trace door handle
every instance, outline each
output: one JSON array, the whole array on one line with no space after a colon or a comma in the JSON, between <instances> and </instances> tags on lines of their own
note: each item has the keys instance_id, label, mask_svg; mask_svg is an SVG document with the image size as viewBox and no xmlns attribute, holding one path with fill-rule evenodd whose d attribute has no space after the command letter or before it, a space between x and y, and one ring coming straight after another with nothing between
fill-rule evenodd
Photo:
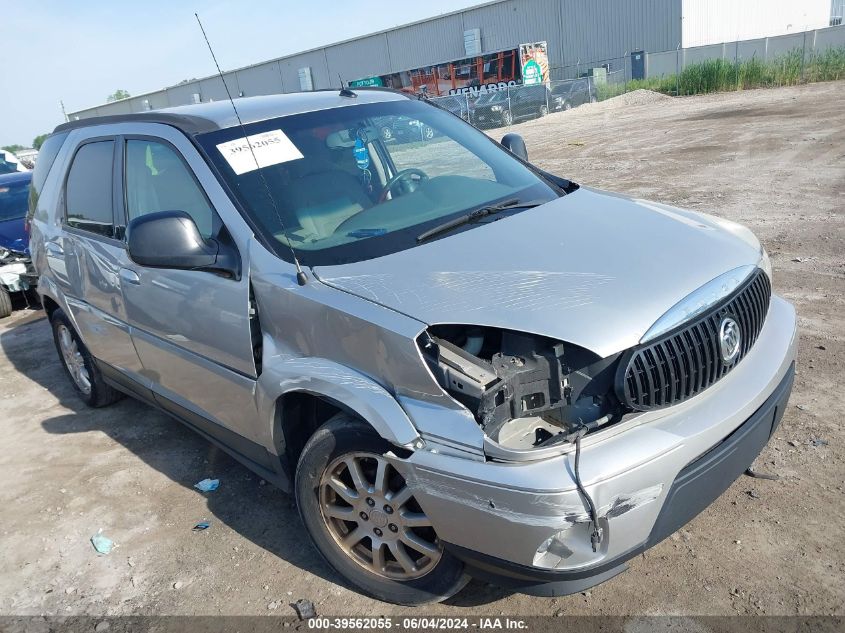
<instances>
[{"instance_id":1,"label":"door handle","mask_svg":"<svg viewBox=\"0 0 845 633\"><path fill-rule=\"evenodd\" d=\"M140 278L138 274L134 271L126 268L121 268L119 272L120 279L125 282L136 285L140 285Z\"/></svg>"},{"instance_id":2,"label":"door handle","mask_svg":"<svg viewBox=\"0 0 845 633\"><path fill-rule=\"evenodd\" d=\"M56 256L64 256L64 249L56 243L52 242L46 242L45 249L49 255Z\"/></svg>"}]
</instances>

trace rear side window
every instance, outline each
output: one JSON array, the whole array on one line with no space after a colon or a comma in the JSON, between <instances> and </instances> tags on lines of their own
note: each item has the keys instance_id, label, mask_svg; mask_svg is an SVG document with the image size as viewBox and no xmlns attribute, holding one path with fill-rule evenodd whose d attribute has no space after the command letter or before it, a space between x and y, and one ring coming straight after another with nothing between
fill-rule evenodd
<instances>
[{"instance_id":1,"label":"rear side window","mask_svg":"<svg viewBox=\"0 0 845 633\"><path fill-rule=\"evenodd\" d=\"M41 191L49 173L62 146L69 133L65 132L52 135L45 140L40 149L36 161L35 168L33 172L28 201L29 211L27 217L31 219L34 216L37 209L38 201Z\"/></svg>"},{"instance_id":2,"label":"rear side window","mask_svg":"<svg viewBox=\"0 0 845 633\"><path fill-rule=\"evenodd\" d=\"M114 141L98 141L83 145L76 153L68 175L66 191L67 207L67 224L73 227L108 237L114 237L113 214L113 165Z\"/></svg>"}]
</instances>

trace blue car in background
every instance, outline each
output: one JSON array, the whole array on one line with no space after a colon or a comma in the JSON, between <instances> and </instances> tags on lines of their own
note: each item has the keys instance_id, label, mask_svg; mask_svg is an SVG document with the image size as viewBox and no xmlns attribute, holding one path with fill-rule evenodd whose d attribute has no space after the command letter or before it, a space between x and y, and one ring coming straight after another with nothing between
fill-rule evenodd
<instances>
[{"instance_id":1,"label":"blue car in background","mask_svg":"<svg viewBox=\"0 0 845 633\"><path fill-rule=\"evenodd\" d=\"M28 207L29 188L32 176L31 172L15 172L7 174L0 175L0 249L28 254L28 246L29 238L25 226L25 219Z\"/></svg>"},{"instance_id":2,"label":"blue car in background","mask_svg":"<svg viewBox=\"0 0 845 633\"><path fill-rule=\"evenodd\" d=\"M0 174L0 319L10 315L12 310L10 293L28 290L35 285L36 277L29 256L29 237L26 225L29 190L32 172L13 172L6 174Z\"/></svg>"}]
</instances>

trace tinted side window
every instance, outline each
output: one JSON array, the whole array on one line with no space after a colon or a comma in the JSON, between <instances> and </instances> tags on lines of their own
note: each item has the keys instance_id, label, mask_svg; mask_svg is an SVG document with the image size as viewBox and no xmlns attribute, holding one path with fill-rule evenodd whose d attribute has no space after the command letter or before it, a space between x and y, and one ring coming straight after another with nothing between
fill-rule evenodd
<instances>
[{"instance_id":1,"label":"tinted side window","mask_svg":"<svg viewBox=\"0 0 845 633\"><path fill-rule=\"evenodd\" d=\"M31 219L36 212L38 200L43 186L61 147L69 133L65 132L63 133L55 134L47 138L42 145L38 154L29 192L29 212L27 217Z\"/></svg>"},{"instance_id":2,"label":"tinted side window","mask_svg":"<svg viewBox=\"0 0 845 633\"><path fill-rule=\"evenodd\" d=\"M128 140L126 146L126 175L125 182L127 215L130 220L145 214L161 211L183 211L192 217L203 237L211 237L220 223L215 212L188 167L177 152L168 145L150 140Z\"/></svg>"},{"instance_id":3,"label":"tinted side window","mask_svg":"<svg viewBox=\"0 0 845 633\"><path fill-rule=\"evenodd\" d=\"M67 225L109 237L114 237L113 216L113 184L112 180L114 141L99 141L83 145L76 153L68 175L66 192L67 204Z\"/></svg>"}]
</instances>

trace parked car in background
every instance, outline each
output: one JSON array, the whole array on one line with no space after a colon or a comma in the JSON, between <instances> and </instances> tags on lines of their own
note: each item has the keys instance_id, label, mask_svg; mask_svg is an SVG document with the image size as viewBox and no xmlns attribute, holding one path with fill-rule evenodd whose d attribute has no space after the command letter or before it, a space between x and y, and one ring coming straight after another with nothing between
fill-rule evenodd
<instances>
[{"instance_id":1,"label":"parked car in background","mask_svg":"<svg viewBox=\"0 0 845 633\"><path fill-rule=\"evenodd\" d=\"M549 103L550 97L548 88L544 85L534 85L530 86L519 86L508 89L489 92L481 96L476 100L472 115L472 122L479 127L491 127L506 126L518 121L545 116L549 111Z\"/></svg>"},{"instance_id":2,"label":"parked car in background","mask_svg":"<svg viewBox=\"0 0 845 633\"><path fill-rule=\"evenodd\" d=\"M428 102L386 90L360 90L355 97L328 91L238 99L238 119L226 101L66 123L45 141L33 178L31 248L60 361L80 398L91 407L108 406L124 392L164 410L295 496L302 522L285 529L307 533L333 569L371 596L407 605L443 600L460 590L472 575L527 593L556 595L578 592L623 572L627 561L669 536L708 506L753 462L777 427L793 384L797 319L791 304L772 293L770 259L752 231L728 220L581 186L530 164L523 139L512 133L499 142ZM385 143L380 127L401 128L415 120L439 133L437 143ZM728 555L715 543L710 558Z\"/></svg>"},{"instance_id":3,"label":"parked car in background","mask_svg":"<svg viewBox=\"0 0 845 633\"><path fill-rule=\"evenodd\" d=\"M380 121L379 128L379 132L382 140L386 142L391 141L402 143L409 142L431 140L436 134L435 130L430 126L420 121L409 117L387 117Z\"/></svg>"},{"instance_id":4,"label":"parked car in background","mask_svg":"<svg viewBox=\"0 0 845 633\"><path fill-rule=\"evenodd\" d=\"M0 175L0 318L8 316L12 313L11 293L24 292L34 285L36 279L30 260L28 246L29 238L26 227L29 190L32 176L32 172L14 172Z\"/></svg>"},{"instance_id":5,"label":"parked car in background","mask_svg":"<svg viewBox=\"0 0 845 633\"><path fill-rule=\"evenodd\" d=\"M583 78L561 83L554 85L551 90L551 100L550 104L553 111L558 111L567 110L585 103L597 101L596 94L593 86L593 82L588 78Z\"/></svg>"},{"instance_id":6,"label":"parked car in background","mask_svg":"<svg viewBox=\"0 0 845 633\"><path fill-rule=\"evenodd\" d=\"M0 175L17 172L25 172L29 170L18 158L15 154L7 150L0 149Z\"/></svg>"},{"instance_id":7,"label":"parked car in background","mask_svg":"<svg viewBox=\"0 0 845 633\"><path fill-rule=\"evenodd\" d=\"M466 96L460 95L450 95L431 99L435 104L451 112L465 121L469 122L471 117L471 106Z\"/></svg>"}]
</instances>

